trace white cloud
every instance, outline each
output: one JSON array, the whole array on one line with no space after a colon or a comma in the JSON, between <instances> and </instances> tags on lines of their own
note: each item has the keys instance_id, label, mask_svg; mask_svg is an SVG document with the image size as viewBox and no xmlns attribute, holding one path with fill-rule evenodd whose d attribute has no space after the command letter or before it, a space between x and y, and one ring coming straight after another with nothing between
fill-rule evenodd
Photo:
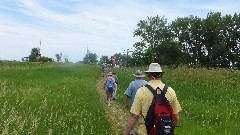
<instances>
[{"instance_id":1,"label":"white cloud","mask_svg":"<svg viewBox=\"0 0 240 135\"><path fill-rule=\"evenodd\" d=\"M0 12L0 43L0 59L16 59L18 60L29 54L32 48L39 46L39 40L42 39L42 45L41 47L42 55L54 58L56 53L63 52L64 55L68 55L69 60L75 62L82 60L86 53L87 46L92 53L96 53L100 57L103 55L111 56L115 53L121 53L126 49L131 48L132 46L138 39L133 37L133 31L137 28L137 24L140 20L145 19L149 16L165 16L170 21L177 17L190 16L188 15L206 16L209 11L214 10L223 11L227 13L231 13L234 11L239 12L239 3L229 4L232 2L224 3L222 6L220 2L211 2L209 5L206 1L199 3L187 0L181 1L162 1L154 0L150 2L146 0L127 0L105 1L69 0L69 3L73 2L72 4L51 1L27 0L19 0L17 6L11 6L3 2L0 2L0 11L2 10L6 12ZM53 5L43 5L50 2ZM12 50L17 47L17 52ZM11 15L7 13L11 11Z\"/></svg>"}]
</instances>

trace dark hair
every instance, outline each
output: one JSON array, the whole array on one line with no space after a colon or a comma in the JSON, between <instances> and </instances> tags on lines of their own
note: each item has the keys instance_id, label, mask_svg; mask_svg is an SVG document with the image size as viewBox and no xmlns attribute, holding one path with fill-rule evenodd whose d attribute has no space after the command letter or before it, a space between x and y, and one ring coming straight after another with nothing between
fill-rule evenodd
<instances>
[{"instance_id":1,"label":"dark hair","mask_svg":"<svg viewBox=\"0 0 240 135\"><path fill-rule=\"evenodd\" d=\"M151 72L150 75L151 75L155 78L158 78L162 76L164 74L161 72Z\"/></svg>"}]
</instances>

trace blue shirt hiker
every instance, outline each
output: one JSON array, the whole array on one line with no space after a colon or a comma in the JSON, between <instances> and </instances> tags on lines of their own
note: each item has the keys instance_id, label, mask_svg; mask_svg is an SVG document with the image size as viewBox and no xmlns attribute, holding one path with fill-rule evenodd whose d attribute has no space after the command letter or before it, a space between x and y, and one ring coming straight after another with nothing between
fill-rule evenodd
<instances>
[{"instance_id":1,"label":"blue shirt hiker","mask_svg":"<svg viewBox=\"0 0 240 135\"><path fill-rule=\"evenodd\" d=\"M137 90L141 87L147 84L147 81L141 79L144 77L144 76L140 70L137 70L135 74L132 74L135 76L135 80L130 83L124 94L126 95L125 107L128 107L129 111L130 110L134 100ZM128 103L129 99L130 97L130 104Z\"/></svg>"}]
</instances>

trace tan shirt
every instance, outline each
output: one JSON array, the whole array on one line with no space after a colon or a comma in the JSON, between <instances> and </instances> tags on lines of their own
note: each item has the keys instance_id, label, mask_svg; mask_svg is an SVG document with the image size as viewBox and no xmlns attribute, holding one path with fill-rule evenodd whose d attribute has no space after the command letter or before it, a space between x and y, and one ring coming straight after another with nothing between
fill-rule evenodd
<instances>
[{"instance_id":1,"label":"tan shirt","mask_svg":"<svg viewBox=\"0 0 240 135\"><path fill-rule=\"evenodd\" d=\"M141 120L140 121L137 125L136 128L138 133L143 135L147 135L147 133L145 125L144 117L146 117L147 113L152 101L153 97L153 95L149 89L145 87L140 87L137 92L131 109L130 112L136 115L140 116ZM177 114L182 110L180 105L178 101L174 90L170 87L169 86L166 94L167 95L165 95L168 100L170 103L173 109L173 114ZM150 80L148 84L155 89L158 87L161 89L163 89L165 85L159 80ZM157 93L160 93L160 91L157 91Z\"/></svg>"}]
</instances>

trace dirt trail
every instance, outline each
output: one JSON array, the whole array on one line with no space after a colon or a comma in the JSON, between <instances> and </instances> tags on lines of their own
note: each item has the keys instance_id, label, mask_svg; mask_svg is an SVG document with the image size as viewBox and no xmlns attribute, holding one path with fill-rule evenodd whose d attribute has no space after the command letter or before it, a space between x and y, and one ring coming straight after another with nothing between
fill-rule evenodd
<instances>
[{"instance_id":1,"label":"dirt trail","mask_svg":"<svg viewBox=\"0 0 240 135\"><path fill-rule=\"evenodd\" d=\"M110 121L112 125L112 130L116 132L112 134L120 135L124 134L124 130L126 126L127 121L129 117L129 114L126 109L124 109L122 105L116 100L113 100L110 106L108 108L107 103L106 96L106 92L103 88L103 84L104 80L105 77L100 77L97 82L97 88L100 95L100 102L104 105L105 111L107 115L108 118L110 118L109 122Z\"/></svg>"}]
</instances>

